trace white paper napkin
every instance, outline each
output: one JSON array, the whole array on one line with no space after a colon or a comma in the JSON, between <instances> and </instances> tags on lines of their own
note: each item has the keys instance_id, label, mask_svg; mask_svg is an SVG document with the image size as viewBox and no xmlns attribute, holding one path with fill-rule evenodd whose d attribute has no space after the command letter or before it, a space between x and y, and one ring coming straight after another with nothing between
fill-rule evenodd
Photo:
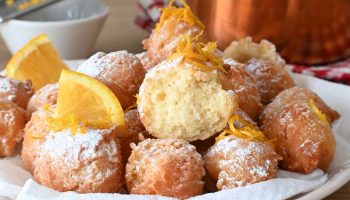
<instances>
[{"instance_id":1,"label":"white paper napkin","mask_svg":"<svg viewBox=\"0 0 350 200\"><path fill-rule=\"evenodd\" d=\"M19 156L15 157L13 157L13 158L0 160L0 199L3 198L15 199L19 193L22 189L23 186L26 181L27 180L31 178L31 174L24 169L22 163L22 162Z\"/></svg>"},{"instance_id":2,"label":"white paper napkin","mask_svg":"<svg viewBox=\"0 0 350 200\"><path fill-rule=\"evenodd\" d=\"M221 191L221 192L207 194L191 198L191 200L205 200L209 199L226 200L230 197L230 199L249 199L253 200L270 199L285 199L293 196L296 194L309 191L323 184L327 179L327 175L320 170L316 170L307 175L303 175L280 170L278 174L278 178L245 187L237 188L230 190ZM157 196L135 195L107 194L79 194L72 192L61 193L40 185L30 179L26 183L17 199L18 200L66 200L71 199L88 200L92 199L99 200L108 200L113 199L132 200L160 200L173 199L171 198Z\"/></svg>"},{"instance_id":3,"label":"white paper napkin","mask_svg":"<svg viewBox=\"0 0 350 200\"><path fill-rule=\"evenodd\" d=\"M258 200L267 199L280 200L289 198L301 193L307 192L316 188L323 184L327 181L327 175L320 170L316 170L309 174L305 175L280 170L278 173L278 178L273 179L255 184L244 187L237 188L229 190L225 190L220 192L206 194L198 197L191 198L191 200L204 200L213 199L218 200L237 199L241 199Z\"/></svg>"},{"instance_id":4,"label":"white paper napkin","mask_svg":"<svg viewBox=\"0 0 350 200\"><path fill-rule=\"evenodd\" d=\"M301 75L293 75L294 80L302 87L306 87L311 89L317 93L333 108L340 112L342 118L333 126L333 130L337 143L335 157L329 169L325 175L321 170L317 170L307 175L300 174L280 170L277 178L263 182L244 187L207 194L192 198L192 200L213 199L274 199L286 199L291 197L295 198L295 195L315 190L324 195L339 187L340 183L339 178L346 182L350 177L342 176L343 171L349 172L350 163L350 102L350 87L340 85ZM172 199L159 196L108 194L79 194L72 192L61 193L37 184L31 179L31 175L23 169L23 166L19 157L15 158L0 160L0 200L3 198L23 200L40 199L56 200L61 199L72 199L76 200L95 199L99 200L120 199L141 199L145 200ZM313 192L304 197L310 197L319 198L317 193Z\"/></svg>"},{"instance_id":5,"label":"white paper napkin","mask_svg":"<svg viewBox=\"0 0 350 200\"><path fill-rule=\"evenodd\" d=\"M133 200L171 200L175 198L164 197L153 195L140 195L106 194L97 193L91 194L80 194L73 192L66 192L62 193L43 186L38 184L30 178L24 186L22 191L18 196L17 200L103 200Z\"/></svg>"}]
</instances>

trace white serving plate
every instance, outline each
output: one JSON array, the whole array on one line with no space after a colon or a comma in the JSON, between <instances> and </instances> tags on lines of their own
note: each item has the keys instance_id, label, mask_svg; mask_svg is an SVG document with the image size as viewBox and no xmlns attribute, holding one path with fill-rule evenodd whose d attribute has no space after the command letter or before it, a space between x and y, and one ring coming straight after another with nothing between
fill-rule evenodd
<instances>
[{"instance_id":1,"label":"white serving plate","mask_svg":"<svg viewBox=\"0 0 350 200\"><path fill-rule=\"evenodd\" d=\"M292 73L293 80L297 80L298 86L303 87L307 87L315 92L333 108L339 112L344 119L346 113L350 116L350 87L340 84L334 83L305 75L298 74ZM344 166L334 170L333 172L329 174L329 178L325 184L318 188L299 197L300 200L322 199L330 195L335 192L343 186L350 181L350 168L349 161L347 161L347 167L345 164ZM343 135L349 145L350 143L350 123L348 116L346 120L347 124L343 123L344 128L347 128L348 131L346 131L347 135ZM340 104L336 103L341 100L348 106L345 110L336 107ZM329 93L332 93L332 98L329 98ZM314 83L310 85L310 79ZM340 90L344 92L339 93Z\"/></svg>"},{"instance_id":2,"label":"white serving plate","mask_svg":"<svg viewBox=\"0 0 350 200\"><path fill-rule=\"evenodd\" d=\"M343 85L330 82L309 76L291 73L292 76L298 86L308 88L312 90L318 94L326 103L339 112L342 116L341 120L337 125L338 130L341 130L340 135L345 142L345 145L350 145L350 87ZM309 192L293 197L293 199L305 200L316 199L322 199L328 196L336 191L348 182L350 181L350 155L345 160L341 160L341 164L332 162L332 165L327 173L328 173L328 180L321 186ZM74 70L80 65L83 60L75 60L73 61L67 61L68 66L73 70ZM118 196L122 199L130 199L121 196ZM1 200L1 194L0 197Z\"/></svg>"}]
</instances>

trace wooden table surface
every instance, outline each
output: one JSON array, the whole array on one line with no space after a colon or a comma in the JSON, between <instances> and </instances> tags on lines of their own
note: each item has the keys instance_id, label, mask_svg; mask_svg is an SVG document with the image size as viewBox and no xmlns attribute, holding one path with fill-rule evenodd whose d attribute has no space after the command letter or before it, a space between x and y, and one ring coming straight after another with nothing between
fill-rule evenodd
<instances>
[{"instance_id":1,"label":"wooden table surface","mask_svg":"<svg viewBox=\"0 0 350 200\"><path fill-rule=\"evenodd\" d=\"M106 23L105 29L108 29L108 25L113 23L117 20L121 21L121 23L131 23L132 19L130 21L130 17L126 16L130 22L124 20L120 19L119 14L118 17L112 14L117 13L123 12L127 15L132 14L136 11L134 8L133 12L130 12L130 9L124 9L127 5L134 3L135 0L130 1L118 0L105 0L112 8L112 10L119 11L121 12L113 12L109 19ZM125 49L129 49L131 51L136 51L140 49L140 46L135 45L130 47L130 43L126 43L120 44L123 46L115 47L106 47L105 45L109 42L107 38L111 37L113 36L109 34L114 31L103 31L96 47L96 50L107 51L112 48L117 49L125 47ZM329 200L341 200L350 199L350 182L334 193L325 199ZM0 36L0 69L3 69L11 56L7 48ZM138 37L137 41L142 39L145 35L134 27L131 27L125 34L119 33L121 37L124 36L133 37ZM137 35L134 35L129 36L131 32ZM115 35L113 37L116 38ZM129 35L126 34L129 33ZM123 40L126 41L128 40Z\"/></svg>"}]
</instances>

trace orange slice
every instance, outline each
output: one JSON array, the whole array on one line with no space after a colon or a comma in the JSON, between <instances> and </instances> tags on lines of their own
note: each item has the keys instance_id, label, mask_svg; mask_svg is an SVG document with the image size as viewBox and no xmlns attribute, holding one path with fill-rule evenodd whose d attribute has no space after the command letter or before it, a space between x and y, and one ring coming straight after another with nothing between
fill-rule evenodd
<instances>
[{"instance_id":1,"label":"orange slice","mask_svg":"<svg viewBox=\"0 0 350 200\"><path fill-rule=\"evenodd\" d=\"M6 72L7 76L20 80L31 80L36 91L47 84L52 83L58 82L60 75L62 69L67 69L67 67L59 56L46 34L41 34L30 41L21 49L17 52L13 56L6 67Z\"/></svg>"},{"instance_id":2,"label":"orange slice","mask_svg":"<svg viewBox=\"0 0 350 200\"><path fill-rule=\"evenodd\" d=\"M123 137L127 136L127 127L125 123L123 110L117 98L109 88L97 80L86 75L76 72L63 69L59 81L59 87L57 105L55 112L55 115L59 117L69 117L74 115L79 123L82 123L88 127L104 129L105 128L109 128L116 126L117 131L116 132L119 137Z\"/></svg>"}]
</instances>

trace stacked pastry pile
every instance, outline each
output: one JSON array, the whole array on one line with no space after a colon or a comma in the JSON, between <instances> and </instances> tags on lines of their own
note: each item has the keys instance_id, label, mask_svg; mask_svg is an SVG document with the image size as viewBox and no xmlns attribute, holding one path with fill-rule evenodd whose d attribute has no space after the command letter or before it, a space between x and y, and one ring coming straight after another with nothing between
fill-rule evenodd
<instances>
[{"instance_id":1,"label":"stacked pastry pile","mask_svg":"<svg viewBox=\"0 0 350 200\"><path fill-rule=\"evenodd\" d=\"M59 191L75 191L81 193L114 193L124 189L131 194L155 194L172 197L187 198L205 193L245 186L275 178L279 168L294 172L309 173L316 169L327 170L334 156L335 142L330 126L340 115L324 103L321 98L310 90L296 87L285 68L285 62L276 51L274 45L265 40L255 44L250 38L233 42L223 53L216 49L216 44L207 40L205 27L192 13L189 7L175 8L171 4L163 10L160 20L150 37L143 42L146 52L136 55L123 51L108 53L97 53L80 66L76 72L63 69L58 84L50 81L44 86L33 73L29 73L35 80L37 90L34 94L30 81L24 82L7 77L0 77L1 112L1 137L0 156L9 156L13 154L16 145L23 142L22 157L25 165L38 183ZM28 71L17 73L8 70L12 76L21 79L27 78ZM12 62L8 69L12 69L16 62Z\"/></svg>"}]
</instances>

